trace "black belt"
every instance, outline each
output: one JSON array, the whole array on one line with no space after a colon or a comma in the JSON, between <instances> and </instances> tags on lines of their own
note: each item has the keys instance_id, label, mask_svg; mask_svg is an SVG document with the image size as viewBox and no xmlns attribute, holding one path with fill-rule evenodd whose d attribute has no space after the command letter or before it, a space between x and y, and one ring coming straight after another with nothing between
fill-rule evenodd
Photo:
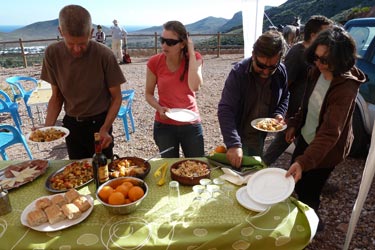
<instances>
[{"instance_id":1,"label":"black belt","mask_svg":"<svg viewBox=\"0 0 375 250\"><path fill-rule=\"evenodd\" d=\"M97 115L86 117L76 116L72 116L66 115L67 118L71 120L73 120L77 122L89 122L97 120L104 120L106 118L107 114L107 112L103 112L103 113Z\"/></svg>"}]
</instances>

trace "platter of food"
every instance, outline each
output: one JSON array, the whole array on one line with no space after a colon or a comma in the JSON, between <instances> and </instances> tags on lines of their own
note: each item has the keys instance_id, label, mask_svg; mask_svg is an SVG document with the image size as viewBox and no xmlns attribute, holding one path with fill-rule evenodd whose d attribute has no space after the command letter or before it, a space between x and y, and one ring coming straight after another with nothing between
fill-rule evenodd
<instances>
[{"instance_id":1,"label":"platter of food","mask_svg":"<svg viewBox=\"0 0 375 250\"><path fill-rule=\"evenodd\" d=\"M69 135L69 131L67 128L58 126L48 126L50 127L45 127L34 130L27 134L26 137L27 141L31 143L46 143L59 141L63 139Z\"/></svg>"},{"instance_id":2,"label":"platter of food","mask_svg":"<svg viewBox=\"0 0 375 250\"><path fill-rule=\"evenodd\" d=\"M206 162L198 160L188 159L189 160L185 160L179 161L173 164L170 169L172 179L178 181L180 184L185 185L197 185L201 179L208 178L210 177L211 170Z\"/></svg>"},{"instance_id":3,"label":"platter of food","mask_svg":"<svg viewBox=\"0 0 375 250\"><path fill-rule=\"evenodd\" d=\"M86 219L89 216L93 209L94 201L91 195L80 195L74 188L63 194L57 194L40 197L29 204L23 211L20 219L22 224L34 230L44 232L51 232L61 230L70 227L79 223Z\"/></svg>"},{"instance_id":4,"label":"platter of food","mask_svg":"<svg viewBox=\"0 0 375 250\"><path fill-rule=\"evenodd\" d=\"M115 154L112 160L112 161L108 166L110 178L127 177L136 177L142 179L143 179L147 176L151 169L151 166L149 162L145 162L145 160L141 158L137 157L120 157L116 155Z\"/></svg>"},{"instance_id":5,"label":"platter of food","mask_svg":"<svg viewBox=\"0 0 375 250\"><path fill-rule=\"evenodd\" d=\"M279 122L279 121L273 118L257 118L259 119L255 119L251 122L251 126L256 129L265 132L279 132L285 130L287 127L287 125Z\"/></svg>"},{"instance_id":6,"label":"platter of food","mask_svg":"<svg viewBox=\"0 0 375 250\"><path fill-rule=\"evenodd\" d=\"M197 120L199 117L199 115L191 110L178 108L171 108L173 109L169 109L169 111L165 113L167 117L173 120L181 122L191 122Z\"/></svg>"},{"instance_id":7,"label":"platter of food","mask_svg":"<svg viewBox=\"0 0 375 250\"><path fill-rule=\"evenodd\" d=\"M48 177L45 184L46 189L52 192L58 193L67 191L68 189L75 188L81 188L89 183L93 180L93 176L92 159L84 159L80 160L74 161L57 170Z\"/></svg>"},{"instance_id":8,"label":"platter of food","mask_svg":"<svg viewBox=\"0 0 375 250\"><path fill-rule=\"evenodd\" d=\"M48 166L48 160L41 160L37 159L35 160L30 160L10 165L0 171L0 185L5 189L9 190L20 186L30 182L34 180L43 174L44 174Z\"/></svg>"}]
</instances>

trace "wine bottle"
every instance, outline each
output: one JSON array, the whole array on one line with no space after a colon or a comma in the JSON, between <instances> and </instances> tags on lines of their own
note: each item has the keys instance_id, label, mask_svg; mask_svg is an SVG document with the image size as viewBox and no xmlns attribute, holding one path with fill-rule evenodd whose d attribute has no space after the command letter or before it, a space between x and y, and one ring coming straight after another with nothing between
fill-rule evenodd
<instances>
[{"instance_id":1,"label":"wine bottle","mask_svg":"<svg viewBox=\"0 0 375 250\"><path fill-rule=\"evenodd\" d=\"M94 178L95 183L97 188L109 179L109 175L107 159L105 155L102 152L101 142L100 140L100 136L99 132L94 134L95 142L95 152L92 159L92 163Z\"/></svg>"}]
</instances>

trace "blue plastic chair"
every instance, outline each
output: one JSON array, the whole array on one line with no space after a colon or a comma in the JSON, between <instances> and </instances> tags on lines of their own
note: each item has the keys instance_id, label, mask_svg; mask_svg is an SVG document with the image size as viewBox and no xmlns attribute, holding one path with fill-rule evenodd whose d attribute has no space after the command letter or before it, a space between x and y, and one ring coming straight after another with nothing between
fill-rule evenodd
<instances>
[{"instance_id":1,"label":"blue plastic chair","mask_svg":"<svg viewBox=\"0 0 375 250\"><path fill-rule=\"evenodd\" d=\"M13 101L15 102L18 98L22 98L24 101L29 117L32 118L32 114L30 106L27 104L28 100L29 99L32 92L36 89L38 84L36 79L32 77L22 76L14 76L6 79L6 81L11 87L13 95ZM34 86L26 90L23 85L26 82L32 82Z\"/></svg>"},{"instance_id":2,"label":"blue plastic chair","mask_svg":"<svg viewBox=\"0 0 375 250\"><path fill-rule=\"evenodd\" d=\"M124 90L120 93L122 93L122 100L124 104L120 108L117 117L122 119L124 127L126 139L128 142L130 139L128 121L127 119L129 118L131 123L132 128L132 132L135 132L134 117L133 119L132 108L132 104L134 97L135 91L133 90Z\"/></svg>"},{"instance_id":3,"label":"blue plastic chair","mask_svg":"<svg viewBox=\"0 0 375 250\"><path fill-rule=\"evenodd\" d=\"M0 113L10 113L13 119L16 126L19 130L19 131L23 131L21 129L22 122L18 111L18 105L15 101L14 103L5 91L0 90Z\"/></svg>"},{"instance_id":4,"label":"blue plastic chair","mask_svg":"<svg viewBox=\"0 0 375 250\"><path fill-rule=\"evenodd\" d=\"M9 125L0 125L0 153L3 159L4 160L8 160L8 157L5 151L6 148L12 145L19 143L23 144L25 148L30 159L33 159L31 152L25 139L24 135L20 133L20 132L16 127Z\"/></svg>"}]
</instances>

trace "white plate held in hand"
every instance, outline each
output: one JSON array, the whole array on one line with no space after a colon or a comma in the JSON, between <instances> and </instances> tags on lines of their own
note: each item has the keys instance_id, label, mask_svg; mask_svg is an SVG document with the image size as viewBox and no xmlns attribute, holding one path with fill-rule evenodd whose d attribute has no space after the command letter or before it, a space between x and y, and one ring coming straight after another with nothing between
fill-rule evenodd
<instances>
[{"instance_id":1,"label":"white plate held in hand","mask_svg":"<svg viewBox=\"0 0 375 250\"><path fill-rule=\"evenodd\" d=\"M262 204L269 205L277 203L283 201L289 197L292 193L294 189L295 184L293 176L285 177L286 170L278 168L267 168L258 171L250 178L247 184L247 191L250 198L257 202Z\"/></svg>"},{"instance_id":2,"label":"white plate held in hand","mask_svg":"<svg viewBox=\"0 0 375 250\"><path fill-rule=\"evenodd\" d=\"M173 120L181 122L191 122L197 120L199 116L198 115L198 114L190 110L177 108L171 108L173 109L169 109L169 111L165 113L167 117Z\"/></svg>"}]
</instances>

